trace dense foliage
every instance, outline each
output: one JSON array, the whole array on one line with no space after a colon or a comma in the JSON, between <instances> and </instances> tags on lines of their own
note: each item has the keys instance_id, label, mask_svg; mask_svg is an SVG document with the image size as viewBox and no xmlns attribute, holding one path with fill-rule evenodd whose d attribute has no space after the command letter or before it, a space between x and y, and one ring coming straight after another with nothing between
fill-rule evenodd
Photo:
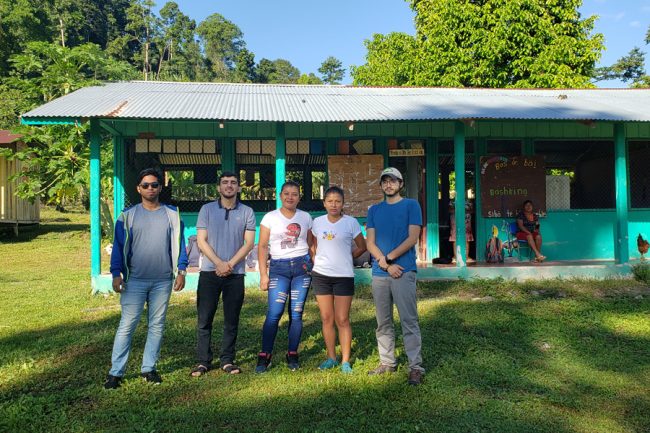
<instances>
[{"instance_id":1,"label":"dense foliage","mask_svg":"<svg viewBox=\"0 0 650 433\"><path fill-rule=\"evenodd\" d=\"M457 0L409 0L415 14L416 36L399 33L376 35L367 44L366 64L351 70L356 85L402 85L480 87L518 87L535 88L588 87L603 47L603 35L592 33L596 17L582 18L577 10L582 0L555 1L537 0L485 0L479 1Z\"/></svg>"},{"instance_id":2,"label":"dense foliage","mask_svg":"<svg viewBox=\"0 0 650 433\"><path fill-rule=\"evenodd\" d=\"M262 59L256 63L254 53L247 49L243 33L237 25L218 13L212 14L199 23L183 13L176 2L167 2L158 11L153 0L0 0L0 129L11 129L22 134L24 141L30 143L31 150L14 154L6 149L1 153L11 158L25 159L26 171L22 174L17 195L33 200L38 197L61 208L68 203L86 199L88 182L88 128L81 126L44 126L36 128L19 127L19 116L30 109L80 88L104 81L139 79L143 80L318 84L323 82L313 73L303 73L286 59ZM319 70L328 83L339 81L344 71L340 61L330 56ZM107 165L104 174L110 174L111 153L107 151L101 161ZM105 176L103 196L109 195L111 187L110 177ZM110 143L106 140L101 149L111 149Z\"/></svg>"}]
</instances>

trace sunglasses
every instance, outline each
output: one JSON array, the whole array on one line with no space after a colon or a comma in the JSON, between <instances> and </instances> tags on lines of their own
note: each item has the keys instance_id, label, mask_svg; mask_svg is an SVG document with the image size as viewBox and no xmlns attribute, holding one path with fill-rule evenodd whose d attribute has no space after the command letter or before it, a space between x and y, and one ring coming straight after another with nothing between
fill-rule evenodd
<instances>
[{"instance_id":1,"label":"sunglasses","mask_svg":"<svg viewBox=\"0 0 650 433\"><path fill-rule=\"evenodd\" d=\"M161 184L157 182L147 183L149 182L144 182L139 185L139 186L144 189L148 189L150 187L154 189L157 189L160 185Z\"/></svg>"}]
</instances>

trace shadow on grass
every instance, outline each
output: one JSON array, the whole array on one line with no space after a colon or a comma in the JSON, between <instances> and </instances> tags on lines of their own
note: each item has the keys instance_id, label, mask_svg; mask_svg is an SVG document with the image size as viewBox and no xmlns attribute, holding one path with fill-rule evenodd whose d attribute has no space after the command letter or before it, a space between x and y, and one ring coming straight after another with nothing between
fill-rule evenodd
<instances>
[{"instance_id":1,"label":"shadow on grass","mask_svg":"<svg viewBox=\"0 0 650 433\"><path fill-rule=\"evenodd\" d=\"M43 222L37 226L31 227L20 231L18 236L14 236L13 233L0 235L0 243L14 244L29 242L37 238L53 234L64 234L68 233L77 235L80 232L89 232L90 229L88 224L68 223L65 224L60 222Z\"/></svg>"},{"instance_id":2,"label":"shadow on grass","mask_svg":"<svg viewBox=\"0 0 650 433\"><path fill-rule=\"evenodd\" d=\"M582 299L496 300L485 302L450 299L439 303L426 298L421 320L426 377L424 384L416 389L405 385L406 371L381 377L368 377L365 373L377 363L374 312L366 290L360 293L353 318L355 373L350 376L315 370L324 353L317 308L310 297L303 336L302 369L294 374L283 368L281 355L286 349L286 321L280 327L275 352L280 364L264 375L252 375L266 308L262 295L249 296L243 309L237 351L245 373L234 378L217 371L197 380L187 376L194 359L196 307L187 298L172 299L160 366L165 382L157 388L135 381L146 331L141 322L134 338L127 379L122 389L112 392L101 390L101 382L109 366L112 341L119 318L119 309L96 319L21 332L0 339L1 410L0 425L8 431L184 431L391 432L435 431L454 432L490 431L501 432L643 431L650 427L649 379L650 339L608 323L611 318L647 315L648 301ZM221 341L222 311L216 311L214 343Z\"/></svg>"}]
</instances>

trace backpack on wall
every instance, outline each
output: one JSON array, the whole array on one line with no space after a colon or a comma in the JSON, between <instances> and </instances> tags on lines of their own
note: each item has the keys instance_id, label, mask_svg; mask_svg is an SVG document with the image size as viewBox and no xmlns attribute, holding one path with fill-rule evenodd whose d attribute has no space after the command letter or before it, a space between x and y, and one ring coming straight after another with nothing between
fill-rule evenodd
<instances>
[{"instance_id":1,"label":"backpack on wall","mask_svg":"<svg viewBox=\"0 0 650 433\"><path fill-rule=\"evenodd\" d=\"M491 237L488 241L486 245L486 262L491 263L504 263L503 246L503 242L499 238L495 237Z\"/></svg>"}]
</instances>

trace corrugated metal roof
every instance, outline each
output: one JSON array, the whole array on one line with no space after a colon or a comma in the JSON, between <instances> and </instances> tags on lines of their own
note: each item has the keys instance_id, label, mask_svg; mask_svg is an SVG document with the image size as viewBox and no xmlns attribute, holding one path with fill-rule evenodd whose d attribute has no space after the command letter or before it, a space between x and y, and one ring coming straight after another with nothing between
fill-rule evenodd
<instances>
[{"instance_id":1,"label":"corrugated metal roof","mask_svg":"<svg viewBox=\"0 0 650 433\"><path fill-rule=\"evenodd\" d=\"M21 138L23 136L20 134L14 134L10 132L12 131L6 130L0 130L0 144L9 144L14 142Z\"/></svg>"},{"instance_id":2,"label":"corrugated metal roof","mask_svg":"<svg viewBox=\"0 0 650 433\"><path fill-rule=\"evenodd\" d=\"M50 102L23 115L25 121L47 118L180 119L248 121L315 122L446 120L469 119L523 119L638 121L650 121L650 89L561 89L545 90L449 88L320 86L212 83L135 82L114 83L84 88Z\"/></svg>"}]
</instances>

